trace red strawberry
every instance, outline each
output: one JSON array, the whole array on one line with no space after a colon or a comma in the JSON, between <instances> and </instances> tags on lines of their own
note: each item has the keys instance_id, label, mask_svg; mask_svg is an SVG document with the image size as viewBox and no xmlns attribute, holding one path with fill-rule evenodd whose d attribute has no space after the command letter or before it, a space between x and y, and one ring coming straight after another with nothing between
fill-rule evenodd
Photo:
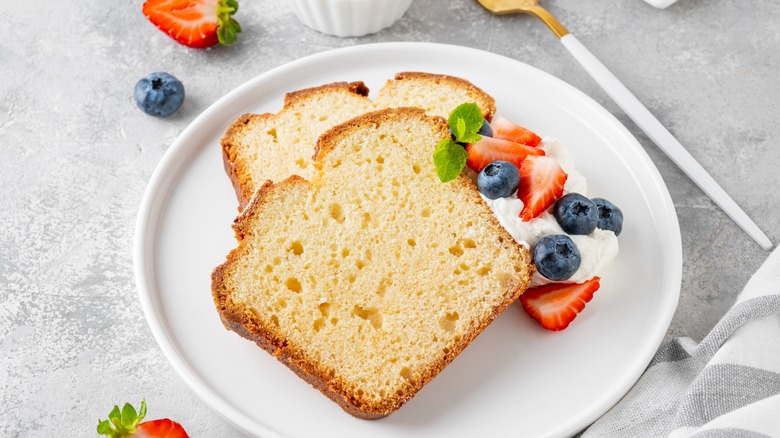
<instances>
[{"instance_id":1,"label":"red strawberry","mask_svg":"<svg viewBox=\"0 0 780 438\"><path fill-rule=\"evenodd\" d=\"M545 155L543 150L504 140L483 136L478 142L469 144L465 147L468 153L467 166L476 172L481 172L481 170L493 161L498 160L502 160L511 162L519 169L521 164L526 157L530 155Z\"/></svg>"},{"instance_id":2,"label":"red strawberry","mask_svg":"<svg viewBox=\"0 0 780 438\"><path fill-rule=\"evenodd\" d=\"M227 45L236 40L236 33L241 31L240 25L231 17L238 10L238 4L236 0L146 0L143 6L143 14L156 26L181 44L193 48L204 48L213 46L219 43Z\"/></svg>"},{"instance_id":3,"label":"red strawberry","mask_svg":"<svg viewBox=\"0 0 780 438\"><path fill-rule=\"evenodd\" d=\"M513 123L501 116L495 116L490 124L493 131L493 137L535 147L541 142L541 137L529 130Z\"/></svg>"},{"instance_id":4,"label":"red strawberry","mask_svg":"<svg viewBox=\"0 0 780 438\"><path fill-rule=\"evenodd\" d=\"M520 296L520 301L525 311L543 327L548 330L559 331L567 328L570 323L584 308L586 303L592 299L593 293L600 288L600 278L596 276L582 284L568 283L554 283L530 289Z\"/></svg>"},{"instance_id":5,"label":"red strawberry","mask_svg":"<svg viewBox=\"0 0 780 438\"><path fill-rule=\"evenodd\" d=\"M180 424L169 419L161 419L140 423L137 430L138 435L142 432L146 434L145 436L149 438L188 438L187 434Z\"/></svg>"},{"instance_id":6,"label":"red strawberry","mask_svg":"<svg viewBox=\"0 0 780 438\"><path fill-rule=\"evenodd\" d=\"M556 200L562 196L564 185L567 179L567 175L555 159L544 156L528 156L522 163L519 169L520 177L520 183L517 194L518 198L522 200L524 205L519 217L525 222L529 221L548 209Z\"/></svg>"},{"instance_id":7,"label":"red strawberry","mask_svg":"<svg viewBox=\"0 0 780 438\"><path fill-rule=\"evenodd\" d=\"M141 422L146 414L146 402L142 400L139 412L136 412L133 406L127 402L121 410L115 405L109 416L108 420L99 421L97 428L97 434L115 438L188 438L188 435L180 424L169 419L163 419Z\"/></svg>"}]
</instances>

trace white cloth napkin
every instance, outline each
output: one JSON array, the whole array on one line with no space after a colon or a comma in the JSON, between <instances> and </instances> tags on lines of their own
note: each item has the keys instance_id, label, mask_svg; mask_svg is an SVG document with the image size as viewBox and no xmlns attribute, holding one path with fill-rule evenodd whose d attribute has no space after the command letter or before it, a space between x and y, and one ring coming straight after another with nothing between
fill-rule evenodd
<instances>
[{"instance_id":1,"label":"white cloth napkin","mask_svg":"<svg viewBox=\"0 0 780 438\"><path fill-rule=\"evenodd\" d=\"M780 249L776 249L747 283L736 303L698 346L690 338L678 338L670 341L662 346L639 381L621 401L580 435L581 438L608 437L691 437L702 438L731 437L780 437Z\"/></svg>"},{"instance_id":2,"label":"white cloth napkin","mask_svg":"<svg viewBox=\"0 0 780 438\"><path fill-rule=\"evenodd\" d=\"M678 0L644 0L649 4L658 8L665 8L676 2Z\"/></svg>"}]
</instances>

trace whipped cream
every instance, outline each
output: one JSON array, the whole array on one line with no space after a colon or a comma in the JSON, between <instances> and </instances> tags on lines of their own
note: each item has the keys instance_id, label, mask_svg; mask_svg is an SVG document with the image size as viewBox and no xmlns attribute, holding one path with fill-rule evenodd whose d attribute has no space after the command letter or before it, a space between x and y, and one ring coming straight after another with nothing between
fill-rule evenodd
<instances>
[{"instance_id":1,"label":"whipped cream","mask_svg":"<svg viewBox=\"0 0 780 438\"><path fill-rule=\"evenodd\" d=\"M519 216L524 204L516 195L506 198L490 199L482 196L501 224L517 242L531 249L544 236L554 234L567 234L562 230L554 216L548 211L527 222L523 222ZM618 252L618 240L613 231L596 228L590 235L569 235L579 250L581 257L580 267L571 278L567 279L566 283L581 283L595 276L614 259ZM546 155L556 160L568 176L564 188L564 193L577 193L587 196L587 180L576 170L573 157L556 138L544 137L538 147L543 149ZM529 286L532 287L555 282L544 277L536 271Z\"/></svg>"}]
</instances>

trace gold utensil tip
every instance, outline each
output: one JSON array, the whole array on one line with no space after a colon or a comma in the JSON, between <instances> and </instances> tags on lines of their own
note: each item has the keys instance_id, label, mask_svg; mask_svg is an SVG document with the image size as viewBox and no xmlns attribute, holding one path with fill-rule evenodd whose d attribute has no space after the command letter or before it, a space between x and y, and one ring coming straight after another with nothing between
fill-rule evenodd
<instances>
[{"instance_id":1,"label":"gold utensil tip","mask_svg":"<svg viewBox=\"0 0 780 438\"><path fill-rule=\"evenodd\" d=\"M555 34L559 39L568 34L568 30L552 16L549 12L539 5L537 0L477 0L483 7L495 14L502 15L517 13L527 13L535 16L543 21Z\"/></svg>"}]
</instances>

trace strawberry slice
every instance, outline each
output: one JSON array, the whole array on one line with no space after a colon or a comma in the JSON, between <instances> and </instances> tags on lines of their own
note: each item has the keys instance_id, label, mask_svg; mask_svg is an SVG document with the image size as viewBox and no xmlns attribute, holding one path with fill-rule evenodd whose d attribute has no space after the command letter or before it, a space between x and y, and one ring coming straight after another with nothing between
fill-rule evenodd
<instances>
[{"instance_id":1,"label":"strawberry slice","mask_svg":"<svg viewBox=\"0 0 780 438\"><path fill-rule=\"evenodd\" d=\"M236 0L147 0L143 5L143 13L152 23L181 44L193 48L206 48L220 43L226 46L236 40L236 33L241 31L240 25L231 17L238 10L238 4Z\"/></svg>"},{"instance_id":2,"label":"strawberry slice","mask_svg":"<svg viewBox=\"0 0 780 438\"><path fill-rule=\"evenodd\" d=\"M517 194L518 198L522 200L524 205L519 217L525 222L529 221L548 209L562 195L567 176L555 159L544 156L535 156L529 155L522 163L519 168L520 178L520 183Z\"/></svg>"},{"instance_id":3,"label":"strawberry slice","mask_svg":"<svg viewBox=\"0 0 780 438\"><path fill-rule=\"evenodd\" d=\"M180 424L169 419L161 419L142 422L146 414L146 405L144 400L142 400L138 413L133 406L128 403L120 410L116 404L110 413L107 420L99 420L97 428L97 434L114 438L188 438L188 435Z\"/></svg>"},{"instance_id":4,"label":"strawberry slice","mask_svg":"<svg viewBox=\"0 0 780 438\"><path fill-rule=\"evenodd\" d=\"M519 169L521 164L526 157L530 155L540 156L545 155L544 150L505 140L482 136L480 140L475 143L467 144L466 149L468 154L467 161L467 166L476 172L481 172L487 165L496 160L504 160L512 163Z\"/></svg>"},{"instance_id":5,"label":"strawberry slice","mask_svg":"<svg viewBox=\"0 0 780 438\"><path fill-rule=\"evenodd\" d=\"M530 146L535 147L541 142L541 138L533 132L525 128L515 124L503 117L499 116L495 116L490 124L493 131L493 137L510 141Z\"/></svg>"},{"instance_id":6,"label":"strawberry slice","mask_svg":"<svg viewBox=\"0 0 780 438\"><path fill-rule=\"evenodd\" d=\"M557 331L565 329L585 307L586 303L592 299L594 292L600 288L600 278L596 276L582 284L568 283L554 283L530 289L520 296L520 301L525 311L543 327L548 330Z\"/></svg>"}]
</instances>

